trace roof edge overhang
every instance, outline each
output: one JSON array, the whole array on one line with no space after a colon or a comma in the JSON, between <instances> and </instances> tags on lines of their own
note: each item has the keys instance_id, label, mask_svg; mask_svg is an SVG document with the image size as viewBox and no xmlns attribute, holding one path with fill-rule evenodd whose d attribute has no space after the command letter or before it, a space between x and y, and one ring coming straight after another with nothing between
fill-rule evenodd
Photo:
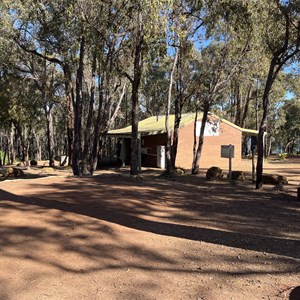
<instances>
[{"instance_id":1,"label":"roof edge overhang","mask_svg":"<svg viewBox=\"0 0 300 300\"><path fill-rule=\"evenodd\" d=\"M258 136L258 130L254 130L250 129L240 128L243 130L241 130L243 135L246 136Z\"/></svg>"},{"instance_id":2,"label":"roof edge overhang","mask_svg":"<svg viewBox=\"0 0 300 300\"><path fill-rule=\"evenodd\" d=\"M240 131L241 131L244 136L257 136L258 134L258 130L255 130L251 129L243 128L227 120L220 117L219 117L213 113L209 112L209 115L213 117L230 126Z\"/></svg>"},{"instance_id":3,"label":"roof edge overhang","mask_svg":"<svg viewBox=\"0 0 300 300\"><path fill-rule=\"evenodd\" d=\"M209 112L208 115L240 131L241 131L242 135L247 136L257 136L258 134L258 130L249 129L243 128L229 121L218 116L211 112ZM107 136L113 137L117 137L130 138L131 136L131 126L127 126L127 127L120 129L110 130L107 134ZM158 129L160 130L142 130L138 132L139 136L148 136L152 135L165 134L167 130L163 129ZM187 122L179 126L179 128L185 127L186 126L195 121L195 118L194 120L190 120ZM202 113L200 113L196 121L200 121L202 117ZM169 130L174 130L171 125ZM191 113L187 114L191 116Z\"/></svg>"},{"instance_id":4,"label":"roof edge overhang","mask_svg":"<svg viewBox=\"0 0 300 300\"><path fill-rule=\"evenodd\" d=\"M166 132L165 130L162 130L158 131L150 131L144 132L142 131L138 132L139 137L140 136L148 136L161 134L165 134ZM107 136L112 137L129 138L131 138L131 132L121 133L117 133L119 132L113 133L113 132L111 133L107 133Z\"/></svg>"}]
</instances>

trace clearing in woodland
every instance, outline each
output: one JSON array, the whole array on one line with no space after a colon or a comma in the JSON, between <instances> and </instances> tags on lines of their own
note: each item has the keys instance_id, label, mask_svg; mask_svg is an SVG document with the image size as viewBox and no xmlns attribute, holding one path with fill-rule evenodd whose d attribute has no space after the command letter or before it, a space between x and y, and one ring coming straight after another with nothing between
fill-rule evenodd
<instances>
[{"instance_id":1,"label":"clearing in woodland","mask_svg":"<svg viewBox=\"0 0 300 300\"><path fill-rule=\"evenodd\" d=\"M0 186L0 299L10 300L25 299L202 299L210 300L245 299L297 299L297 288L300 284L300 203L297 199L296 191L300 181L300 158L266 164L265 172L288 176L289 186L266 186L258 192L250 181L231 183L224 179L219 181L206 181L203 176L180 176L173 178L158 177L155 171L142 171L141 180L130 178L127 170L101 171L94 177L73 177L63 172L55 171L55 176L30 178L1 181Z\"/></svg>"}]
</instances>

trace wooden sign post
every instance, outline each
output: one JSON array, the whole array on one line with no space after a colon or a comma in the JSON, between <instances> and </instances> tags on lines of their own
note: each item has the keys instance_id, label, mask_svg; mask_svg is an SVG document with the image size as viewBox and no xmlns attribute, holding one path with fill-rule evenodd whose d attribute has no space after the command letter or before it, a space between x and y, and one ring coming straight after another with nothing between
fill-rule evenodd
<instances>
[{"instance_id":1,"label":"wooden sign post","mask_svg":"<svg viewBox=\"0 0 300 300\"><path fill-rule=\"evenodd\" d=\"M229 160L229 180L233 179L232 178L232 158L234 158L234 145L228 144L230 145L221 145L221 157L224 158L228 158Z\"/></svg>"}]
</instances>

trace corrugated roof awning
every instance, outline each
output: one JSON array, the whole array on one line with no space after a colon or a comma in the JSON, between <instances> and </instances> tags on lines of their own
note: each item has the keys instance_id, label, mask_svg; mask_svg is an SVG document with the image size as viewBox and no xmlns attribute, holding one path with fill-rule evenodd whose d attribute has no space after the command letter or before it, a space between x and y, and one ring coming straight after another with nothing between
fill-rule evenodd
<instances>
[{"instance_id":1,"label":"corrugated roof awning","mask_svg":"<svg viewBox=\"0 0 300 300\"><path fill-rule=\"evenodd\" d=\"M143 136L144 135L153 135L162 134L166 132L165 123L165 116L153 116L139 122L138 125L138 133ZM114 130L110 130L107 135L123 136L130 135L131 133L131 126L127 126L127 127L119 129ZM189 114L183 114L181 119L180 126L181 127L183 127L189 124L194 121L195 117L195 114L191 113ZM172 130L174 127L174 123L175 115L170 115L169 118L170 129Z\"/></svg>"}]
</instances>

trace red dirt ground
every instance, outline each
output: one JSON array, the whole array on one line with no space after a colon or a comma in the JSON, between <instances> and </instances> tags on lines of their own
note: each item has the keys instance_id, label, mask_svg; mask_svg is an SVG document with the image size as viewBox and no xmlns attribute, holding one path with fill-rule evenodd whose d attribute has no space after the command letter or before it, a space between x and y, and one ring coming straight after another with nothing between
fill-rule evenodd
<instances>
[{"instance_id":1,"label":"red dirt ground","mask_svg":"<svg viewBox=\"0 0 300 300\"><path fill-rule=\"evenodd\" d=\"M250 181L231 183L226 180L216 181L206 181L202 176L184 176L168 179L157 176L157 172L143 170L140 181L129 177L127 170L103 171L93 177L76 178L64 172L54 171L56 176L31 179L8 180L0 182L0 300L49 299L204 299L209 300L250 299L280 299L299 300L300 272L300 204L295 195L300 182L300 159L291 159L284 163L267 163L264 171L288 176L290 185L282 187L266 186L258 192ZM34 169L29 172L39 175L42 170ZM249 163L245 162L244 168L249 170Z\"/></svg>"}]
</instances>

